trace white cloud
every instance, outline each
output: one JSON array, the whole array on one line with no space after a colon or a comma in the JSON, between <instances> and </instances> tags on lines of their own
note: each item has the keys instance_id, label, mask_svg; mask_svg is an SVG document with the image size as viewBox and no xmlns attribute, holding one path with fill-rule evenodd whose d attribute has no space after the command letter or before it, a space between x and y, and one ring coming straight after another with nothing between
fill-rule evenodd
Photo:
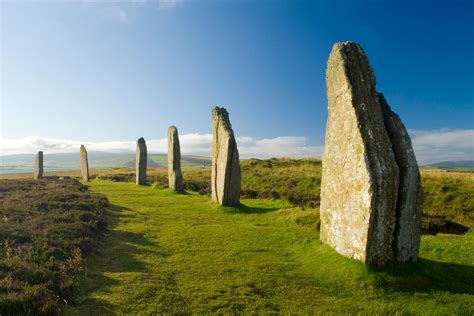
<instances>
[{"instance_id":1,"label":"white cloud","mask_svg":"<svg viewBox=\"0 0 474 316\"><path fill-rule=\"evenodd\" d=\"M298 158L307 157L321 157L323 150L323 146L308 146L308 138L304 137L283 136L274 138L255 140L244 145L240 142L238 142L240 155L244 158L262 158L285 157L294 157Z\"/></svg>"},{"instance_id":2,"label":"white cloud","mask_svg":"<svg viewBox=\"0 0 474 316\"><path fill-rule=\"evenodd\" d=\"M132 0L132 3L142 6L142 5L146 4L147 0Z\"/></svg>"},{"instance_id":3,"label":"white cloud","mask_svg":"<svg viewBox=\"0 0 474 316\"><path fill-rule=\"evenodd\" d=\"M81 144L83 144L88 147L88 150L93 151L118 152L128 150L133 150L136 142L130 141L119 141L99 142L75 141L71 140L46 138L35 136L31 136L19 139L0 139L0 152L2 155L26 153L35 153L40 150L50 153L65 153L77 151Z\"/></svg>"},{"instance_id":4,"label":"white cloud","mask_svg":"<svg viewBox=\"0 0 474 316\"><path fill-rule=\"evenodd\" d=\"M174 9L181 6L183 2L183 0L158 0L158 9L161 10L169 10Z\"/></svg>"},{"instance_id":5,"label":"white cloud","mask_svg":"<svg viewBox=\"0 0 474 316\"><path fill-rule=\"evenodd\" d=\"M79 2L81 8L92 10L96 10L104 17L125 23L131 23L140 18L141 13L149 8L154 8L163 11L176 9L182 6L185 0L68 0L72 2Z\"/></svg>"},{"instance_id":6,"label":"white cloud","mask_svg":"<svg viewBox=\"0 0 474 316\"><path fill-rule=\"evenodd\" d=\"M236 140L239 144L252 143L254 142L253 138L246 136L238 136L240 137L236 137Z\"/></svg>"},{"instance_id":7,"label":"white cloud","mask_svg":"<svg viewBox=\"0 0 474 316\"><path fill-rule=\"evenodd\" d=\"M444 161L470 160L474 160L474 129L456 130L443 129L441 130L430 131L410 130L410 132L414 149L419 164L427 164Z\"/></svg>"},{"instance_id":8,"label":"white cloud","mask_svg":"<svg viewBox=\"0 0 474 316\"><path fill-rule=\"evenodd\" d=\"M444 130L428 131L410 130L413 145L417 159L420 165L443 161L474 160L474 129L466 130ZM0 155L4 155L24 153L35 153L41 149L46 153L64 153L78 151L81 144L85 145L89 151L118 152L123 151L134 151L136 143L132 140L122 141L112 141L94 142L47 138L32 136L19 139L0 139ZM273 138L256 139L248 136L239 136L237 139L240 156L244 158L301 157L321 157L323 152L323 145L317 146L309 145L309 140L305 137L285 136ZM211 152L212 135L193 133L180 135L181 150L183 154L209 156ZM167 138L159 139L146 139L149 153L167 153Z\"/></svg>"},{"instance_id":9,"label":"white cloud","mask_svg":"<svg viewBox=\"0 0 474 316\"><path fill-rule=\"evenodd\" d=\"M135 141L107 141L101 142L77 141L62 139L55 139L32 136L19 139L0 139L0 154L4 155L24 153L35 153L41 149L46 153L64 153L77 151L81 144L84 144L89 151L99 151L110 152L131 151L135 151ZM316 157L321 155L322 151L322 146L307 146L307 139L304 137L281 137L256 140L250 136L236 137L241 158L297 157ZM183 154L190 155L198 155L209 156L211 153L211 148L212 134L200 134L194 133L188 134L180 135L181 150ZM167 153L167 138L161 138L146 140L149 153Z\"/></svg>"},{"instance_id":10,"label":"white cloud","mask_svg":"<svg viewBox=\"0 0 474 316\"><path fill-rule=\"evenodd\" d=\"M121 22L126 23L129 21L128 13L122 8L118 7L120 8L117 8L117 13L116 11L117 17Z\"/></svg>"}]
</instances>

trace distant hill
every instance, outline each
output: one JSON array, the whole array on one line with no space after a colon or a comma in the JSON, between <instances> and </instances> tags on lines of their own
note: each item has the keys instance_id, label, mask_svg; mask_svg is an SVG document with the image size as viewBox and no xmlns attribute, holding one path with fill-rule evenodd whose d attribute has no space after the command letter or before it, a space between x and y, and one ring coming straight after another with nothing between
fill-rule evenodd
<instances>
[{"instance_id":1,"label":"distant hill","mask_svg":"<svg viewBox=\"0 0 474 316\"><path fill-rule=\"evenodd\" d=\"M153 160L151 159L147 159L147 168L152 168L165 167L167 166L163 166L157 163ZM125 164L126 167L133 168L136 166L136 159L133 159L133 160Z\"/></svg>"},{"instance_id":2,"label":"distant hill","mask_svg":"<svg viewBox=\"0 0 474 316\"><path fill-rule=\"evenodd\" d=\"M448 161L440 162L428 165L430 167L449 168L474 168L474 160L468 160L464 161Z\"/></svg>"},{"instance_id":3,"label":"distant hill","mask_svg":"<svg viewBox=\"0 0 474 316\"><path fill-rule=\"evenodd\" d=\"M131 151L116 153L112 153L92 151L88 153L90 168L135 167L135 153ZM79 152L75 153L51 154L44 152L44 164L46 169L67 170L71 170L78 169L80 163L79 156ZM0 156L0 169L30 169L34 166L35 154L18 154L10 155ZM203 166L209 166L211 163L211 157L205 157L188 155L190 156L182 155L182 167ZM152 168L167 167L167 154L148 154L148 167Z\"/></svg>"}]
</instances>

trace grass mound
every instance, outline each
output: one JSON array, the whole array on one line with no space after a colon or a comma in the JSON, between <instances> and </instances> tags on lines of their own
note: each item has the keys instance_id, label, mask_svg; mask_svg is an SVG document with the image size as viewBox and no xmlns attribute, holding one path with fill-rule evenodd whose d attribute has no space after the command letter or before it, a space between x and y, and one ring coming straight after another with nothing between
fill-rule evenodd
<instances>
[{"instance_id":1,"label":"grass mound","mask_svg":"<svg viewBox=\"0 0 474 316\"><path fill-rule=\"evenodd\" d=\"M84 255L92 251L105 227L105 218L108 202L106 198L97 194L89 193L87 188L78 181L71 179L44 179L39 181L29 180L0 180L0 314L48 314L59 313L62 305L72 303L74 293L78 286Z\"/></svg>"}]
</instances>

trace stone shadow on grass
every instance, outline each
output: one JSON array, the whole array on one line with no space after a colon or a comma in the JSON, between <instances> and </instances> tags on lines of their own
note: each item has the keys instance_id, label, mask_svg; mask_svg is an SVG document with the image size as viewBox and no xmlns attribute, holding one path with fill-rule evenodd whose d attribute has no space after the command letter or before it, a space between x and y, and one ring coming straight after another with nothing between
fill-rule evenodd
<instances>
[{"instance_id":1,"label":"stone shadow on grass","mask_svg":"<svg viewBox=\"0 0 474 316\"><path fill-rule=\"evenodd\" d=\"M133 216L127 214L123 214L123 210L133 210L111 204L107 218L107 229L95 253L85 259L84 277L82 281L76 303L77 306L73 306L71 310L76 310L80 313L87 313L91 311L107 314L112 313L114 307L105 301L92 297L91 294L95 292L106 293L111 293L111 287L120 283L106 274L112 272L134 272L148 274L150 270L145 263L138 259L139 254L154 252L160 256L165 257L169 255L160 245L146 238L143 234L115 229L118 223L119 219L128 218L133 218ZM144 247L149 249L142 249Z\"/></svg>"},{"instance_id":2,"label":"stone shadow on grass","mask_svg":"<svg viewBox=\"0 0 474 316\"><path fill-rule=\"evenodd\" d=\"M467 294L474 295L474 266L451 263L441 262L428 259L419 258L417 263L401 265L393 264L387 266L381 269L368 267L376 284L384 288L388 288L397 291L412 293L417 292L445 291L457 294Z\"/></svg>"},{"instance_id":3,"label":"stone shadow on grass","mask_svg":"<svg viewBox=\"0 0 474 316\"><path fill-rule=\"evenodd\" d=\"M113 204L109 211L107 231L104 238L100 244L100 249L98 249L99 261L103 266L104 272L148 272L145 264L137 259L137 255L153 252L162 257L168 256L168 253L155 242L149 241L143 234L135 232L119 230L114 229L117 225L120 218L133 218L133 216L127 214L123 214L124 209L133 212L133 210L115 205ZM148 249L144 250L143 247L149 247L154 249Z\"/></svg>"},{"instance_id":4,"label":"stone shadow on grass","mask_svg":"<svg viewBox=\"0 0 474 316\"><path fill-rule=\"evenodd\" d=\"M255 214L262 214L279 210L280 209L282 208L277 207L256 207L248 206L244 204L240 204L235 206L221 206L224 210L225 212L230 213Z\"/></svg>"},{"instance_id":5,"label":"stone shadow on grass","mask_svg":"<svg viewBox=\"0 0 474 316\"><path fill-rule=\"evenodd\" d=\"M421 221L421 233L424 235L437 235L438 233L459 235L463 235L469 231L469 227L449 220L442 216L430 216L423 214Z\"/></svg>"},{"instance_id":6,"label":"stone shadow on grass","mask_svg":"<svg viewBox=\"0 0 474 316\"><path fill-rule=\"evenodd\" d=\"M172 193L179 195L191 195L191 193L185 190L180 191L172 190L168 188L168 190Z\"/></svg>"}]
</instances>

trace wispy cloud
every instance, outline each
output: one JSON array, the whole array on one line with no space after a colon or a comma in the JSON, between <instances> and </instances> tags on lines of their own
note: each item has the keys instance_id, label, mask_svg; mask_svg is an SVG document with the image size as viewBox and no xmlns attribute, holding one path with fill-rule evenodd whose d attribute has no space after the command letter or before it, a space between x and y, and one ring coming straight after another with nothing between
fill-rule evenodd
<instances>
[{"instance_id":1,"label":"wispy cloud","mask_svg":"<svg viewBox=\"0 0 474 316\"><path fill-rule=\"evenodd\" d=\"M121 21L121 22L126 23L129 21L129 17L127 11L125 11L125 9L118 7L116 13L117 18Z\"/></svg>"},{"instance_id":2,"label":"wispy cloud","mask_svg":"<svg viewBox=\"0 0 474 316\"><path fill-rule=\"evenodd\" d=\"M135 141L111 141L101 142L79 141L32 136L19 139L0 139L0 153L3 155L25 153L35 153L42 149L45 153L64 153L77 151L81 144L85 145L89 151L99 151L110 152L131 151L135 150ZM262 139L256 139L246 136L237 138L239 151L242 158L299 157L321 156L322 150L322 146L307 146L308 140L304 137L282 137ZM200 134L194 133L188 134L180 135L181 150L183 154L209 156L211 153L211 148L212 134ZM165 138L146 140L148 151L152 153L167 153L167 139Z\"/></svg>"},{"instance_id":3,"label":"wispy cloud","mask_svg":"<svg viewBox=\"0 0 474 316\"><path fill-rule=\"evenodd\" d=\"M323 146L308 146L309 140L305 137L281 136L283 137L269 138L257 140L251 139L245 139L245 142L239 141L239 137L237 140L238 142L240 155L244 158L261 158L284 157L293 157L297 158L310 157L321 157L323 150Z\"/></svg>"},{"instance_id":4,"label":"wispy cloud","mask_svg":"<svg viewBox=\"0 0 474 316\"><path fill-rule=\"evenodd\" d=\"M455 130L444 129L440 130L430 131L411 130L409 131L412 138L412 142L417 159L420 164L426 164L444 161L471 160L474 160L474 129Z\"/></svg>"},{"instance_id":5,"label":"wispy cloud","mask_svg":"<svg viewBox=\"0 0 474 316\"><path fill-rule=\"evenodd\" d=\"M465 130L442 130L430 131L410 130L413 145L418 162L422 165L443 161L474 160L474 128ZM119 152L124 151L134 151L136 143L132 140L94 142L47 138L32 136L19 139L0 139L0 155L27 153L35 153L42 149L45 153L64 153L78 151L79 145L84 144L89 151ZM258 139L247 136L238 136L237 140L240 156L244 158L257 158L290 157L298 158L309 157L321 157L323 152L323 145L310 145L307 137L284 136L273 138ZM180 135L181 150L183 154L209 156L211 151L212 134L204 134L192 133ZM149 153L167 153L167 138L159 139L146 139Z\"/></svg>"},{"instance_id":6,"label":"wispy cloud","mask_svg":"<svg viewBox=\"0 0 474 316\"><path fill-rule=\"evenodd\" d=\"M147 2L147 0L132 0L131 2L134 4L140 5L141 6L146 4Z\"/></svg>"},{"instance_id":7,"label":"wispy cloud","mask_svg":"<svg viewBox=\"0 0 474 316\"><path fill-rule=\"evenodd\" d=\"M181 6L183 2L183 0L158 0L158 9L163 10L169 10L177 8Z\"/></svg>"},{"instance_id":8,"label":"wispy cloud","mask_svg":"<svg viewBox=\"0 0 474 316\"><path fill-rule=\"evenodd\" d=\"M73 1L79 1L81 7L89 9L99 10L103 16L113 19L122 23L131 23L140 17L141 12L148 9L157 9L161 11L178 9L183 5L184 1L182 0L70 0Z\"/></svg>"}]
</instances>

